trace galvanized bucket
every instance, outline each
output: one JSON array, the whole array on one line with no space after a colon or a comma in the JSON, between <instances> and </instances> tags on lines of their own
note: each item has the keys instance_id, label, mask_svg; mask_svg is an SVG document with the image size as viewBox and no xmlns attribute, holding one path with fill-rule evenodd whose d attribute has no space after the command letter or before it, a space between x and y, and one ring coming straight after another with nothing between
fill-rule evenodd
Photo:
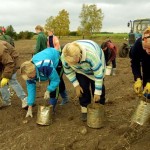
<instances>
[{"instance_id":1,"label":"galvanized bucket","mask_svg":"<svg viewBox=\"0 0 150 150\"><path fill-rule=\"evenodd\" d=\"M100 103L97 103L93 104L89 104L87 107L87 125L92 128L100 128L104 126L105 116L104 109L104 105L98 104Z\"/></svg>"},{"instance_id":2,"label":"galvanized bucket","mask_svg":"<svg viewBox=\"0 0 150 150\"><path fill-rule=\"evenodd\" d=\"M38 108L37 116L37 120L36 123L42 125L48 125L52 124L52 116L53 106L51 105L45 106L47 105L39 105Z\"/></svg>"},{"instance_id":3,"label":"galvanized bucket","mask_svg":"<svg viewBox=\"0 0 150 150\"><path fill-rule=\"evenodd\" d=\"M143 125L149 120L150 116L150 101L149 103L150 100L146 100L148 99L144 97L141 97L142 99L138 105L131 119L131 121L136 123L140 125Z\"/></svg>"}]
</instances>

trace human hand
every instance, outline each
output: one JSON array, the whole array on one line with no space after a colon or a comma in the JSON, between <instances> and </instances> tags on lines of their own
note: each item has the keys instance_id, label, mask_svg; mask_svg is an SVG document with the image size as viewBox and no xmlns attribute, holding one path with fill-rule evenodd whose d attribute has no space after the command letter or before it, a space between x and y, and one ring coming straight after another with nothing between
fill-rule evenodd
<instances>
[{"instance_id":1,"label":"human hand","mask_svg":"<svg viewBox=\"0 0 150 150\"><path fill-rule=\"evenodd\" d=\"M148 82L144 88L143 94L150 94L150 82Z\"/></svg>"},{"instance_id":2,"label":"human hand","mask_svg":"<svg viewBox=\"0 0 150 150\"><path fill-rule=\"evenodd\" d=\"M6 78L2 78L1 83L1 87L4 87L9 81L10 80Z\"/></svg>"},{"instance_id":3,"label":"human hand","mask_svg":"<svg viewBox=\"0 0 150 150\"><path fill-rule=\"evenodd\" d=\"M32 118L33 117L32 112L32 106L29 106L26 116L27 117L31 116L30 117Z\"/></svg>"},{"instance_id":4,"label":"human hand","mask_svg":"<svg viewBox=\"0 0 150 150\"><path fill-rule=\"evenodd\" d=\"M107 63L107 66L109 66L111 62L110 59Z\"/></svg>"},{"instance_id":5,"label":"human hand","mask_svg":"<svg viewBox=\"0 0 150 150\"><path fill-rule=\"evenodd\" d=\"M44 99L49 99L50 97L50 92L48 91L46 91L44 95Z\"/></svg>"},{"instance_id":6,"label":"human hand","mask_svg":"<svg viewBox=\"0 0 150 150\"><path fill-rule=\"evenodd\" d=\"M100 95L98 95L94 94L94 98L93 99L96 104L97 101L98 103L100 99Z\"/></svg>"},{"instance_id":7,"label":"human hand","mask_svg":"<svg viewBox=\"0 0 150 150\"><path fill-rule=\"evenodd\" d=\"M137 78L136 82L134 84L134 90L136 94L140 94L141 92L142 84L142 80L139 78Z\"/></svg>"},{"instance_id":8,"label":"human hand","mask_svg":"<svg viewBox=\"0 0 150 150\"><path fill-rule=\"evenodd\" d=\"M81 97L83 92L83 90L80 85L79 85L75 87L75 89L77 97Z\"/></svg>"}]
</instances>

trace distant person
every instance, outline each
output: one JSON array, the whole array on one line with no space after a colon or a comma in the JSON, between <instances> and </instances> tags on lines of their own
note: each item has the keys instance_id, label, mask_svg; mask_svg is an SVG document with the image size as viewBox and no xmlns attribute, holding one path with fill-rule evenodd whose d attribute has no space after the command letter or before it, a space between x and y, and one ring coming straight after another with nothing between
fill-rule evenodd
<instances>
[{"instance_id":1,"label":"distant person","mask_svg":"<svg viewBox=\"0 0 150 150\"><path fill-rule=\"evenodd\" d=\"M44 30L42 26L39 25L38 24L35 28L36 33L38 34L36 42L35 51L34 49L34 54L35 54L45 49L46 47L47 49L47 38L45 34L44 35Z\"/></svg>"},{"instance_id":2,"label":"distant person","mask_svg":"<svg viewBox=\"0 0 150 150\"><path fill-rule=\"evenodd\" d=\"M105 72L105 61L104 54L100 47L94 42L90 40L78 40L71 43L66 44L62 51L62 53L61 58L64 69L64 71L67 77L72 83L75 88L76 94L79 99L81 107L81 120L86 122L87 118L87 105L91 103L91 94L90 89L91 89L93 97L93 102L103 104L104 106L105 102L105 88L103 78L104 80Z\"/></svg>"},{"instance_id":3,"label":"distant person","mask_svg":"<svg viewBox=\"0 0 150 150\"><path fill-rule=\"evenodd\" d=\"M6 35L6 29L4 27L0 27L0 40L5 41L12 45L14 47L15 47L14 40L8 35Z\"/></svg>"},{"instance_id":4,"label":"distant person","mask_svg":"<svg viewBox=\"0 0 150 150\"><path fill-rule=\"evenodd\" d=\"M54 30L53 29L49 29L47 30L48 34L47 47L52 47L60 51L60 43L58 37L54 35Z\"/></svg>"},{"instance_id":5,"label":"distant person","mask_svg":"<svg viewBox=\"0 0 150 150\"><path fill-rule=\"evenodd\" d=\"M59 60L59 65L58 63L57 71L60 76L59 92L62 98L62 103L61 101L60 105L64 105L64 104L68 103L69 99L68 101L68 97L65 85L63 78L64 69L63 71L63 69L61 60ZM53 29L49 29L47 30L48 32L48 38L47 45L48 47L52 47L58 50L59 51L61 51L61 49L60 45L59 40L54 34L54 30Z\"/></svg>"},{"instance_id":6,"label":"distant person","mask_svg":"<svg viewBox=\"0 0 150 150\"><path fill-rule=\"evenodd\" d=\"M20 99L22 102L22 108L26 108L27 106L26 94L25 93L23 89L17 80L16 75L17 70L18 70L20 65L19 62L19 56L18 52L14 49L14 47L7 42L5 41L0 41L0 90L2 98L0 101L0 107L10 106L11 105L11 101L9 89L9 86L15 91L17 95Z\"/></svg>"},{"instance_id":7,"label":"distant person","mask_svg":"<svg viewBox=\"0 0 150 150\"><path fill-rule=\"evenodd\" d=\"M60 80L59 76L56 70L56 69L58 65L60 54L56 49L52 48L47 48L34 55L32 59L23 63L20 68L22 78L27 81L26 82L27 90L28 94L27 101L29 107L27 112L26 117L33 117L32 112L32 106L34 105L36 96L36 82L47 81L49 81L49 85L48 85L44 94L44 99L49 99L49 102L52 106L53 104L53 110L55 110L55 107L57 103L57 95L56 88L58 87Z\"/></svg>"},{"instance_id":8,"label":"distant person","mask_svg":"<svg viewBox=\"0 0 150 150\"><path fill-rule=\"evenodd\" d=\"M116 57L117 49L115 45L109 40L107 41L102 43L101 46L101 47L103 51L105 56L106 66L110 66L108 65L112 64L112 75L115 75L116 73Z\"/></svg>"},{"instance_id":9,"label":"distant person","mask_svg":"<svg viewBox=\"0 0 150 150\"><path fill-rule=\"evenodd\" d=\"M150 99L150 27L148 27L143 33L142 37L138 39L137 39L134 45L131 49L130 52L131 62L131 66L134 77L135 82L134 85L134 89L135 93L140 94L143 92L143 93L146 97Z\"/></svg>"}]
</instances>

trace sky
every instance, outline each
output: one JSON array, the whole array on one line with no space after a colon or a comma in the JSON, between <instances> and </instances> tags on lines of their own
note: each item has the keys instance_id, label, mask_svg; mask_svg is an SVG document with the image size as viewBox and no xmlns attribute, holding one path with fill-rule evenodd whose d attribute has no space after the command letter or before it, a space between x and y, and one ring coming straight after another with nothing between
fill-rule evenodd
<instances>
[{"instance_id":1,"label":"sky","mask_svg":"<svg viewBox=\"0 0 150 150\"><path fill-rule=\"evenodd\" d=\"M34 32L34 30L36 25L40 25L44 26L46 22L46 19L50 17L51 16L57 16L59 12L63 9L64 9L69 13L70 25L70 30L75 32L80 25L80 20L79 15L80 15L83 4L96 4L98 9L100 8L104 14L104 18L102 24L102 32L112 32L116 33L129 32L130 30L127 26L127 22L131 20L143 18L150 18L150 1L148 0L4 0L0 5L0 26L2 26L6 27L10 25L12 25L15 31L18 33L21 31L30 31Z\"/></svg>"}]
</instances>

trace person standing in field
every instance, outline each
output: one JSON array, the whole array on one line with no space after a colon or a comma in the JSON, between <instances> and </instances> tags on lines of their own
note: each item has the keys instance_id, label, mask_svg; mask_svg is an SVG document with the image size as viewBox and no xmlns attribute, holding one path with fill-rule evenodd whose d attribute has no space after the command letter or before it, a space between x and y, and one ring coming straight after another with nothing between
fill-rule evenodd
<instances>
[{"instance_id":1,"label":"person standing in field","mask_svg":"<svg viewBox=\"0 0 150 150\"><path fill-rule=\"evenodd\" d=\"M102 43L101 46L101 47L103 51L105 56L106 66L109 66L111 62L112 64L112 75L115 75L116 73L116 59L117 49L115 45L109 40L107 41Z\"/></svg>"},{"instance_id":2,"label":"person standing in field","mask_svg":"<svg viewBox=\"0 0 150 150\"><path fill-rule=\"evenodd\" d=\"M0 98L0 107L10 106L11 104L11 96L9 90L9 86L16 92L17 96L21 99L22 103L22 108L26 108L27 106L27 102L26 95L22 87L17 80L16 75L16 73L20 66L19 63L19 55L17 51L16 51L14 47L7 42L5 41L1 41L0 39L0 90L2 98L1 100Z\"/></svg>"},{"instance_id":3,"label":"person standing in field","mask_svg":"<svg viewBox=\"0 0 150 150\"><path fill-rule=\"evenodd\" d=\"M47 38L45 34L44 35L44 30L42 26L38 25L35 27L36 34L37 33L38 34L36 42L36 45L34 50L34 54L35 54L45 49L46 47L47 49Z\"/></svg>"},{"instance_id":4,"label":"person standing in field","mask_svg":"<svg viewBox=\"0 0 150 150\"><path fill-rule=\"evenodd\" d=\"M60 96L61 94L62 100L62 101L60 105L64 105L64 104L68 103L69 99L68 101L68 97L65 85L63 78L63 74L64 70L63 69L61 60L59 60L59 63L56 70L57 70L58 75L59 73L60 78L59 91ZM61 49L59 39L58 40L57 36L54 35L54 31L55 30L51 29L46 30L48 31L48 36L47 45L48 47L52 47L59 51L61 54Z\"/></svg>"},{"instance_id":5,"label":"person standing in field","mask_svg":"<svg viewBox=\"0 0 150 150\"><path fill-rule=\"evenodd\" d=\"M0 27L0 40L8 42L10 44L14 47L15 47L14 41L13 40L10 36L5 34L6 33L6 29L4 27Z\"/></svg>"},{"instance_id":6,"label":"person standing in field","mask_svg":"<svg viewBox=\"0 0 150 150\"><path fill-rule=\"evenodd\" d=\"M101 49L98 44L93 41L89 40L78 40L71 43L66 44L63 49L62 52L61 58L64 69L64 71L67 77L72 83L75 88L76 94L79 99L81 107L81 120L86 122L87 118L87 105L91 103L91 94L90 89L91 87L93 97L93 101L96 103L105 104L105 88L104 84L105 66L105 60L103 51Z\"/></svg>"}]
</instances>

